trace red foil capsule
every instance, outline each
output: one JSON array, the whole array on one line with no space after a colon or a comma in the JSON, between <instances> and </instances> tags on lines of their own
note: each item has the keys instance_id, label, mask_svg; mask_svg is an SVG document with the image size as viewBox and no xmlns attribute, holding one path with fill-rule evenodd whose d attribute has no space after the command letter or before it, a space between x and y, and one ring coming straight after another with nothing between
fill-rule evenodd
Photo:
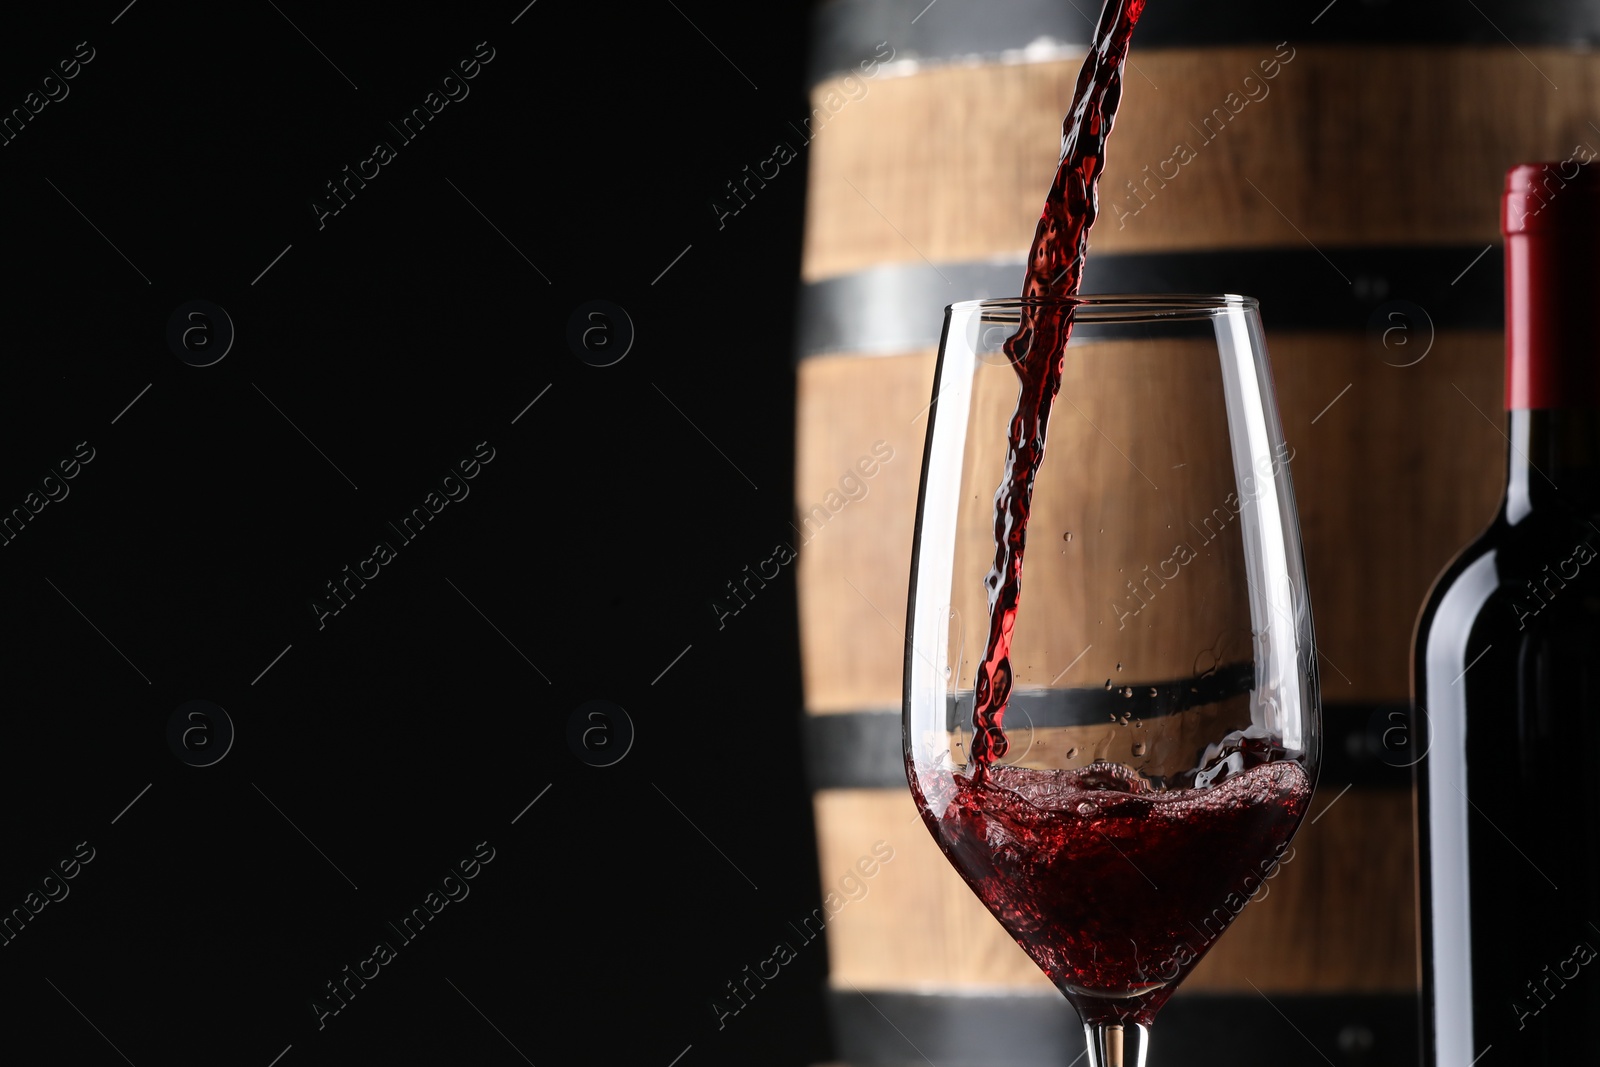
<instances>
[{"instance_id":1,"label":"red foil capsule","mask_svg":"<svg viewBox=\"0 0 1600 1067\"><path fill-rule=\"evenodd\" d=\"M1506 409L1600 408L1600 354L1595 323L1600 311L1600 165L1575 160L1517 165L1508 170L1501 214L1501 228L1505 238L1506 324Z\"/></svg>"}]
</instances>

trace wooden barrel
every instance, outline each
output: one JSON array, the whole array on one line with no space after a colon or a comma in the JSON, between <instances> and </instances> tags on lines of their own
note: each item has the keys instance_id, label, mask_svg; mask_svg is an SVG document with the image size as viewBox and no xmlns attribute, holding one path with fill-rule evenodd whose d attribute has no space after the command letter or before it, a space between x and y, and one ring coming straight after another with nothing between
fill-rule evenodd
<instances>
[{"instance_id":1,"label":"wooden barrel","mask_svg":"<svg viewBox=\"0 0 1600 1067\"><path fill-rule=\"evenodd\" d=\"M1575 4L1336 4L1321 12L1262 2L1154 3L1136 34L1087 269L1085 292L1241 292L1260 299L1295 483L1319 645L1327 747L1313 812L1267 897L1247 909L1161 1013L1152 1064L1319 1062L1306 1040L1335 1065L1415 1062L1415 906L1409 762L1421 743L1389 730L1408 698L1410 632L1431 579L1492 515L1502 480L1502 291L1497 197L1506 167L1518 161L1600 155L1600 52L1600 12ZM912 810L900 750L900 700L909 558L923 435L943 305L962 299L1015 296L1095 10L1081 3L835 0L816 9L798 370L796 505L806 718L831 968L829 995L839 1059L854 1064L1070 1063L1083 1045L1071 1010L950 868Z\"/></svg>"}]
</instances>

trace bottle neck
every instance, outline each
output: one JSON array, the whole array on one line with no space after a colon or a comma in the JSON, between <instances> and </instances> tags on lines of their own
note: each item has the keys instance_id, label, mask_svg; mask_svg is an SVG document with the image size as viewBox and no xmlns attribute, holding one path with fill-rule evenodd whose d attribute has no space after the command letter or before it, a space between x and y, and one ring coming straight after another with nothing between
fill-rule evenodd
<instances>
[{"instance_id":1,"label":"bottle neck","mask_svg":"<svg viewBox=\"0 0 1600 1067\"><path fill-rule=\"evenodd\" d=\"M1566 512L1583 515L1600 514L1600 408L1543 409L1514 408L1508 412L1508 474L1505 507L1506 520L1514 525L1535 512Z\"/></svg>"}]
</instances>

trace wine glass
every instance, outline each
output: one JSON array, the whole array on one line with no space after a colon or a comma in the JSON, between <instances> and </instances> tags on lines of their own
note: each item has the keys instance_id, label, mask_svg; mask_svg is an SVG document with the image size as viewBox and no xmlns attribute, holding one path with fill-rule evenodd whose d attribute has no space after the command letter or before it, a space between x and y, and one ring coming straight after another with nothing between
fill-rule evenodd
<instances>
[{"instance_id":1,"label":"wine glass","mask_svg":"<svg viewBox=\"0 0 1600 1067\"><path fill-rule=\"evenodd\" d=\"M911 579L903 729L908 782L923 820L960 876L1079 1012L1094 1067L1142 1066L1155 1013L1274 869L1307 810L1321 753L1318 679L1297 516L1257 306L1250 297L1224 296L1115 296L963 302L947 307L923 467ZM1072 328L1065 348L1026 356L1059 360L1060 387L1048 420L1048 448L1021 511L1001 506L1009 436L1025 425L1018 385L1039 367L1013 366L1005 343L1030 321L1064 315ZM1025 515L1025 558L1008 662L1002 662L990 616L1007 570L996 549L1017 524L1007 515Z\"/></svg>"}]
</instances>

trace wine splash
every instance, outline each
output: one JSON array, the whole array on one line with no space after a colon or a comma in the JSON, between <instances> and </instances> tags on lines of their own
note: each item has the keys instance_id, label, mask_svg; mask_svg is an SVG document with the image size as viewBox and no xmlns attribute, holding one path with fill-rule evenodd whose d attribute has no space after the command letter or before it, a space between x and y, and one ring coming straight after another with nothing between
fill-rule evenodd
<instances>
[{"instance_id":1,"label":"wine splash","mask_svg":"<svg viewBox=\"0 0 1600 1067\"><path fill-rule=\"evenodd\" d=\"M1090 230L1098 211L1097 183L1104 166L1105 145L1121 99L1122 76L1134 28L1145 7L1145 0L1107 0L1076 86L1073 105L1064 123L1061 158L1030 248L1019 328L1003 347L1022 384L1011 426L1004 477L995 499L996 557L988 576L990 625L984 658L977 671L972 748L976 781L986 781L989 765L1008 751L1002 725L1012 686L1010 649L1019 602L1027 523L1035 478L1043 458L1049 414L1061 381L1065 347L1071 330L1071 305L1029 305L1028 299L1075 297L1080 286Z\"/></svg>"},{"instance_id":2,"label":"wine splash","mask_svg":"<svg viewBox=\"0 0 1600 1067\"><path fill-rule=\"evenodd\" d=\"M1016 941L1078 1009L1085 1024L1147 1024L1275 869L1309 803L1312 783L1300 763L1272 759L1265 747L1245 746L1246 768L1208 787L1159 790L1126 766L1098 762L1077 770L1044 770L1002 765L990 768L985 781L957 776L943 781L931 809L939 812L937 840L957 871Z\"/></svg>"}]
</instances>

